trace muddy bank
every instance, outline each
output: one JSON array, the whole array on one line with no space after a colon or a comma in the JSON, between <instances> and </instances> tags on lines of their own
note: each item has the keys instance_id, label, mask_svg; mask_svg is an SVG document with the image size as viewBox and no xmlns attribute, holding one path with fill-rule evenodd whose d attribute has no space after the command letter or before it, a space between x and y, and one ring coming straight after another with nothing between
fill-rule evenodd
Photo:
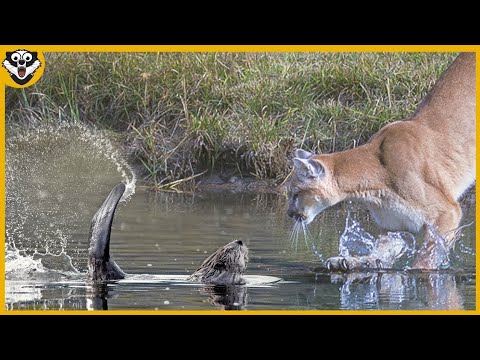
<instances>
[{"instance_id":1,"label":"muddy bank","mask_svg":"<svg viewBox=\"0 0 480 360\"><path fill-rule=\"evenodd\" d=\"M271 179L267 180L258 180L253 177L235 175L223 174L218 173L204 177L196 182L195 187L195 191L202 192L225 192L240 193L244 192L265 193L274 193L281 194L287 191L286 184L287 186L288 181ZM476 187L474 184L470 189L465 192L460 199L460 205L464 211L469 208L476 205Z\"/></svg>"},{"instance_id":2,"label":"muddy bank","mask_svg":"<svg viewBox=\"0 0 480 360\"><path fill-rule=\"evenodd\" d=\"M263 180L259 180L253 177L236 175L214 174L205 177L197 181L195 185L195 191L204 192L225 192L240 193L244 192L267 193L282 193L286 191L285 183L282 181L277 181L273 179Z\"/></svg>"}]
</instances>

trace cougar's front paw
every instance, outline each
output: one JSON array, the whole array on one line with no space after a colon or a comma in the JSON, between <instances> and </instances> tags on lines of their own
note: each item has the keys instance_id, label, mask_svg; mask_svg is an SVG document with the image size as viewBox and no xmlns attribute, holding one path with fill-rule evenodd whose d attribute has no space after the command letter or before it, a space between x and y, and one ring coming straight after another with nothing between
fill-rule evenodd
<instances>
[{"instance_id":1,"label":"cougar's front paw","mask_svg":"<svg viewBox=\"0 0 480 360\"><path fill-rule=\"evenodd\" d=\"M350 269L349 264L347 260L347 258L339 256L340 257L332 257L327 260L325 265L328 270L334 272L338 271L345 272L349 271Z\"/></svg>"},{"instance_id":2,"label":"cougar's front paw","mask_svg":"<svg viewBox=\"0 0 480 360\"><path fill-rule=\"evenodd\" d=\"M327 260L325 265L329 271L336 272L340 271L345 272L356 270L360 270L373 269L380 270L384 268L381 260L369 257L358 257L360 258L352 257L332 257Z\"/></svg>"}]
</instances>

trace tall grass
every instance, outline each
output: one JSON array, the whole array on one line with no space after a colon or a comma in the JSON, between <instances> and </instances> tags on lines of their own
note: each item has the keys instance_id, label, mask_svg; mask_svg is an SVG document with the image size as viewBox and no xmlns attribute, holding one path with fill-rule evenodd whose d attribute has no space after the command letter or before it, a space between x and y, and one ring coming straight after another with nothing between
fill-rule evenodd
<instances>
[{"instance_id":1,"label":"tall grass","mask_svg":"<svg viewBox=\"0 0 480 360\"><path fill-rule=\"evenodd\" d=\"M131 159L141 165L145 180L160 188L178 184L203 172L232 169L241 174L281 181L289 172L289 159L294 148L302 148L317 152L329 152L347 149L361 144L386 123L408 117L438 77L455 57L455 53L47 53L44 76L33 86L22 90L10 88L6 91L7 136L20 128L61 121L90 123L99 128L111 130L113 135L120 138Z\"/></svg>"}]
</instances>

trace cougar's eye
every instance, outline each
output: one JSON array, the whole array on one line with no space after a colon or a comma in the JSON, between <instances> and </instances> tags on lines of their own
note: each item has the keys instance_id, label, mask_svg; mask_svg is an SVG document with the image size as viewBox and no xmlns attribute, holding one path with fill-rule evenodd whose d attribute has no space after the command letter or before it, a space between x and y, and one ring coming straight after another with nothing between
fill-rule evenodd
<instances>
[{"instance_id":1,"label":"cougar's eye","mask_svg":"<svg viewBox=\"0 0 480 360\"><path fill-rule=\"evenodd\" d=\"M20 55L17 53L15 53L11 55L11 59L16 62L20 59Z\"/></svg>"},{"instance_id":2,"label":"cougar's eye","mask_svg":"<svg viewBox=\"0 0 480 360\"><path fill-rule=\"evenodd\" d=\"M26 53L23 55L23 59L28 62L32 60L32 55L30 53Z\"/></svg>"}]
</instances>

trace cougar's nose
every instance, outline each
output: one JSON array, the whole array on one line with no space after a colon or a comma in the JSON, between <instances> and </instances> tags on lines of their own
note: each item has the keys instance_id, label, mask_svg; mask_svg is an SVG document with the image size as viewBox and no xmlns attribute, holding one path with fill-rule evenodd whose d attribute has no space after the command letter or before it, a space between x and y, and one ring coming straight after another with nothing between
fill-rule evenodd
<instances>
[{"instance_id":1,"label":"cougar's nose","mask_svg":"<svg viewBox=\"0 0 480 360\"><path fill-rule=\"evenodd\" d=\"M241 246L243 245L243 242L241 240L237 240L236 243Z\"/></svg>"},{"instance_id":2,"label":"cougar's nose","mask_svg":"<svg viewBox=\"0 0 480 360\"><path fill-rule=\"evenodd\" d=\"M292 218L293 218L298 221L302 220L302 221L306 219L306 216L303 214L298 213L292 210L288 210L287 213L288 216Z\"/></svg>"},{"instance_id":3,"label":"cougar's nose","mask_svg":"<svg viewBox=\"0 0 480 360\"><path fill-rule=\"evenodd\" d=\"M295 211L294 211L290 209L287 210L287 215L292 218L295 216Z\"/></svg>"}]
</instances>

